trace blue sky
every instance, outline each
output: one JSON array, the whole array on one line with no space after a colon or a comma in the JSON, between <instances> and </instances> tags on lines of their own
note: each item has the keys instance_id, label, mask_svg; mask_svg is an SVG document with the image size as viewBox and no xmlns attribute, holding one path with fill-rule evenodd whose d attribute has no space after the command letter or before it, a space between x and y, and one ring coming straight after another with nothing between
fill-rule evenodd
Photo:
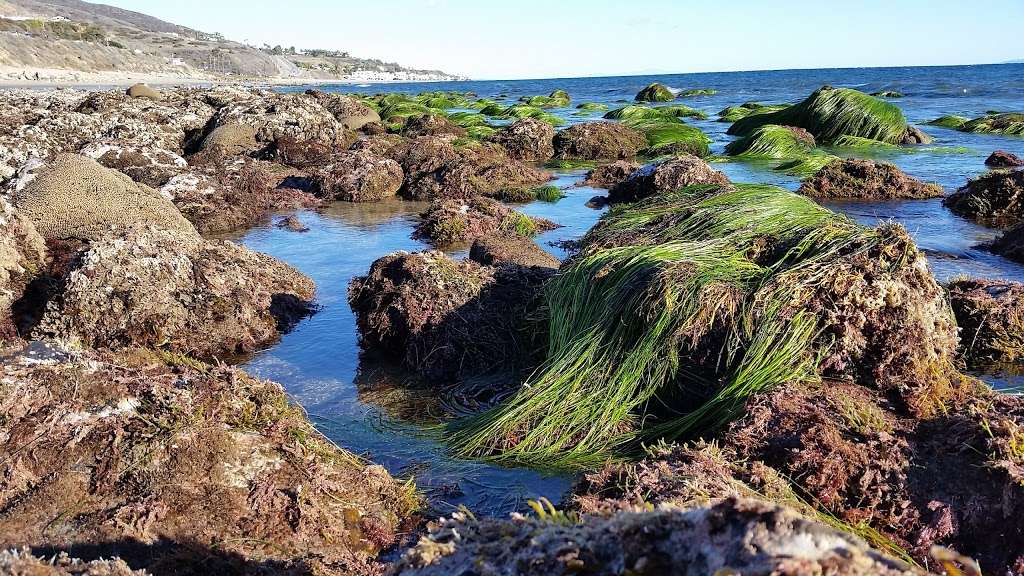
<instances>
[{"instance_id":1,"label":"blue sky","mask_svg":"<svg viewBox=\"0 0 1024 576\"><path fill-rule=\"evenodd\" d=\"M775 0L688 1L654 0L618 1L604 0L358 0L174 0L102 0L109 4L143 12L166 20L250 43L345 50L356 56L378 58L420 68L436 68L480 79L502 79L765 69L990 63L1024 58L1024 42L1019 26L1024 20L1024 0L859 0L837 1Z\"/></svg>"}]
</instances>

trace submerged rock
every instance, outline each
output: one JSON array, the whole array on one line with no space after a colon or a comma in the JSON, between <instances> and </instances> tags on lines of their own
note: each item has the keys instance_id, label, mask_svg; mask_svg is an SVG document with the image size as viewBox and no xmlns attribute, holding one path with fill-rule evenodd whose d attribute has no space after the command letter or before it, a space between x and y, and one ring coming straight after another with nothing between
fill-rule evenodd
<instances>
[{"instance_id":1,"label":"submerged rock","mask_svg":"<svg viewBox=\"0 0 1024 576\"><path fill-rule=\"evenodd\" d=\"M375 260L366 276L355 278L349 286L349 303L355 313L362 347L384 358L401 359L405 366L423 375L428 383L438 385L476 375L504 373L534 366L540 345L540 332L531 317L543 284L554 271L550 269L510 265L484 266L470 260L458 262L437 251L416 253L398 252ZM493 400L493 395L506 393L517 381L496 382L482 401Z\"/></svg>"},{"instance_id":2,"label":"submerged rock","mask_svg":"<svg viewBox=\"0 0 1024 576\"><path fill-rule=\"evenodd\" d=\"M1024 166L1024 160L1017 156L1009 152L1002 150L995 150L985 161L985 165L994 168L1011 168Z\"/></svg>"},{"instance_id":3,"label":"submerged rock","mask_svg":"<svg viewBox=\"0 0 1024 576\"><path fill-rule=\"evenodd\" d=\"M1024 263L1024 221L1005 231L1002 235L989 245L989 249L993 252L1015 261Z\"/></svg>"},{"instance_id":4,"label":"submerged rock","mask_svg":"<svg viewBox=\"0 0 1024 576\"><path fill-rule=\"evenodd\" d=\"M891 163L871 160L847 159L838 159L829 163L810 178L803 181L798 191L802 194L816 198L833 199L843 199L848 198L870 200L913 199L941 197L944 193L942 187L936 184L926 183L909 176Z\"/></svg>"},{"instance_id":5,"label":"submerged rock","mask_svg":"<svg viewBox=\"0 0 1024 576\"><path fill-rule=\"evenodd\" d=\"M636 161L620 160L599 166L589 171L580 186L588 186L592 187L610 189L623 181L627 178L634 172L644 166Z\"/></svg>"},{"instance_id":6,"label":"submerged rock","mask_svg":"<svg viewBox=\"0 0 1024 576\"><path fill-rule=\"evenodd\" d=\"M609 517L588 517L577 523L557 516L537 518L517 516L507 520L491 519L477 520L461 514L438 525L397 563L394 573L401 576L465 574L514 575L541 575L579 573L607 576L639 574L742 574L746 576L773 576L781 574L816 574L878 576L910 576L925 573L869 548L864 542L824 524L806 519L790 509L760 501L732 498L704 507L685 510L666 508L644 512L622 512Z\"/></svg>"},{"instance_id":7,"label":"submerged rock","mask_svg":"<svg viewBox=\"0 0 1024 576\"><path fill-rule=\"evenodd\" d=\"M548 123L531 118L523 118L499 130L487 139L498 144L507 150L510 157L527 162L540 162L545 161L553 157L554 153L553 141L555 134L554 128Z\"/></svg>"},{"instance_id":8,"label":"submerged rock","mask_svg":"<svg viewBox=\"0 0 1024 576\"><path fill-rule=\"evenodd\" d=\"M116 230L95 240L74 262L64 278L61 292L47 304L44 317L34 331L37 336L77 342L95 348L148 347L205 359L226 358L254 351L276 339L311 310L314 282L291 267L271 257L225 241L207 241L195 236L149 227Z\"/></svg>"},{"instance_id":9,"label":"submerged rock","mask_svg":"<svg viewBox=\"0 0 1024 576\"><path fill-rule=\"evenodd\" d=\"M519 237L511 238L501 238L490 236L485 236L475 240L470 249L469 258L474 261L486 266L494 266L508 263L523 266L548 268L557 269L560 265L560 261L542 248L534 241L528 238Z\"/></svg>"},{"instance_id":10,"label":"submerged rock","mask_svg":"<svg viewBox=\"0 0 1024 576\"><path fill-rule=\"evenodd\" d=\"M647 140L642 133L621 123L611 122L585 122L562 130L555 135L554 141L555 157L562 159L593 160L610 160L629 159L635 157L639 151L647 145Z\"/></svg>"},{"instance_id":11,"label":"submerged rock","mask_svg":"<svg viewBox=\"0 0 1024 576\"><path fill-rule=\"evenodd\" d=\"M46 239L68 239L93 240L103 235L113 226L152 225L187 236L196 236L196 230L169 200L148 186L135 183L125 174L104 167L94 160L80 155L62 154L45 163L31 162L22 169L12 187L11 197L14 205L25 217L32 221L39 233Z\"/></svg>"},{"instance_id":12,"label":"submerged rock","mask_svg":"<svg viewBox=\"0 0 1024 576\"><path fill-rule=\"evenodd\" d=\"M422 222L416 227L415 237L430 240L436 247L470 242L479 238L499 237L504 238L530 238L543 231L553 229L556 225L548 220L526 216L506 206L495 200L483 197L475 197L467 199L449 199L434 201L426 211L421 214Z\"/></svg>"},{"instance_id":13,"label":"submerged rock","mask_svg":"<svg viewBox=\"0 0 1024 576\"><path fill-rule=\"evenodd\" d=\"M699 185L726 185L730 182L725 175L713 169L704 161L694 155L684 155L664 161L650 164L631 173L627 178L610 189L608 199L610 203L634 202L660 193L674 191L688 186Z\"/></svg>"},{"instance_id":14,"label":"submerged rock","mask_svg":"<svg viewBox=\"0 0 1024 576\"><path fill-rule=\"evenodd\" d=\"M307 232L311 229L306 226L294 215L290 215L280 220L276 225L278 228L301 233Z\"/></svg>"},{"instance_id":15,"label":"submerged rock","mask_svg":"<svg viewBox=\"0 0 1024 576\"><path fill-rule=\"evenodd\" d=\"M39 235L31 221L22 215L0 195L0 343L18 336L17 323L10 308L23 296L26 287L34 277L42 272L46 255L46 248L43 238Z\"/></svg>"},{"instance_id":16,"label":"submerged rock","mask_svg":"<svg viewBox=\"0 0 1024 576\"><path fill-rule=\"evenodd\" d=\"M395 197L403 184L404 174L400 164L391 159L376 155L368 150L364 149L347 152L334 158L331 164L315 169L311 176L315 193L322 198L355 202L373 202Z\"/></svg>"},{"instance_id":17,"label":"submerged rock","mask_svg":"<svg viewBox=\"0 0 1024 576\"><path fill-rule=\"evenodd\" d=\"M652 83L640 91L635 97L635 101L642 102L668 102L675 99L675 94L664 85L659 83Z\"/></svg>"},{"instance_id":18,"label":"submerged rock","mask_svg":"<svg viewBox=\"0 0 1024 576\"><path fill-rule=\"evenodd\" d=\"M956 214L989 226L1008 227L1024 220L1024 170L991 172L969 181L966 185L947 197L942 203Z\"/></svg>"},{"instance_id":19,"label":"submerged rock","mask_svg":"<svg viewBox=\"0 0 1024 576\"><path fill-rule=\"evenodd\" d=\"M71 551L84 561L119 556L132 567L157 574L256 573L272 568L283 573L378 574L373 558L379 550L392 544L401 522L418 506L416 495L384 471L335 446L316 430L277 384L252 378L241 370L204 364L179 356L131 349L120 354L86 352L78 354L51 348L43 361L25 352L0 361L0 436L8 440L0 445L0 547L28 546L36 550Z\"/></svg>"},{"instance_id":20,"label":"submerged rock","mask_svg":"<svg viewBox=\"0 0 1024 576\"><path fill-rule=\"evenodd\" d=\"M974 366L1004 362L1016 362L1024 358L1024 283L987 280L954 280L948 286L950 302L961 331L961 350L968 363Z\"/></svg>"}]
</instances>

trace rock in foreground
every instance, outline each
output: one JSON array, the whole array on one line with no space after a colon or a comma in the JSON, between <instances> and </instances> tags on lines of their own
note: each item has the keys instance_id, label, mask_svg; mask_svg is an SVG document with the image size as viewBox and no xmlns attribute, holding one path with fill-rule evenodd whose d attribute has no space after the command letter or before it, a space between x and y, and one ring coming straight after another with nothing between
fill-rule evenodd
<instances>
[{"instance_id":1,"label":"rock in foreground","mask_svg":"<svg viewBox=\"0 0 1024 576\"><path fill-rule=\"evenodd\" d=\"M869 548L865 543L832 528L802 517L791 510L754 500L729 499L710 506L686 510L666 509L639 513L623 512L607 518L588 517L578 524L553 518L524 518L476 520L462 518L445 521L403 557L394 570L397 575L410 576L477 574L518 576L584 573L599 576L621 576L643 574L740 574L747 576L826 574L837 576L908 576L924 573Z\"/></svg>"},{"instance_id":2,"label":"rock in foreground","mask_svg":"<svg viewBox=\"0 0 1024 576\"><path fill-rule=\"evenodd\" d=\"M810 197L826 199L855 199L870 200L919 199L941 197L944 193L942 187L936 184L926 183L909 176L891 163L870 160L842 159L830 162L813 176L802 183L799 192Z\"/></svg>"}]
</instances>

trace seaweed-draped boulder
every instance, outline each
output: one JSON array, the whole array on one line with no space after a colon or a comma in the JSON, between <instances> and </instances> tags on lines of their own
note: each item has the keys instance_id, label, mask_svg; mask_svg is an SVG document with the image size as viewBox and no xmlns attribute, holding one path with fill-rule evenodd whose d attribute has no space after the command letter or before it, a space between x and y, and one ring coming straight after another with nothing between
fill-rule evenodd
<instances>
[{"instance_id":1,"label":"seaweed-draped boulder","mask_svg":"<svg viewBox=\"0 0 1024 576\"><path fill-rule=\"evenodd\" d=\"M46 239L64 239L93 240L105 234L112 226L151 225L175 232L184 236L196 236L195 228L168 199L152 188L134 182L125 174L102 166L94 160L81 155L61 154L46 162L30 162L21 170L11 193L12 203L27 218L33 222L37 231Z\"/></svg>"},{"instance_id":2,"label":"seaweed-draped boulder","mask_svg":"<svg viewBox=\"0 0 1024 576\"><path fill-rule=\"evenodd\" d=\"M647 144L643 134L635 129L620 123L610 122L585 122L559 131L554 138L555 157L562 159L591 160L616 160L633 158Z\"/></svg>"},{"instance_id":3,"label":"seaweed-draped boulder","mask_svg":"<svg viewBox=\"0 0 1024 576\"><path fill-rule=\"evenodd\" d=\"M767 124L755 129L749 134L728 144L725 149L727 155L745 158L758 158L783 159L803 157L811 153L815 146L815 137L804 129L791 126L779 126Z\"/></svg>"},{"instance_id":4,"label":"seaweed-draped boulder","mask_svg":"<svg viewBox=\"0 0 1024 576\"><path fill-rule=\"evenodd\" d=\"M971 180L964 186L943 200L943 204L956 214L983 224L998 227L1008 227L1024 220L1024 171L995 171Z\"/></svg>"},{"instance_id":5,"label":"seaweed-draped boulder","mask_svg":"<svg viewBox=\"0 0 1024 576\"><path fill-rule=\"evenodd\" d=\"M395 197L403 183L404 175L401 165L394 160L374 154L368 150L355 150L336 156L330 164L314 169L311 176L315 193L322 198L355 202L373 202Z\"/></svg>"},{"instance_id":6,"label":"seaweed-draped boulder","mask_svg":"<svg viewBox=\"0 0 1024 576\"><path fill-rule=\"evenodd\" d=\"M555 224L545 219L530 217L511 209L497 201L486 197L473 197L466 199L444 199L435 201L420 215L422 220L415 232L416 237L428 240L436 246L446 246L468 243L480 238L494 237L507 238L531 238L540 232L556 228Z\"/></svg>"},{"instance_id":7,"label":"seaweed-draped boulder","mask_svg":"<svg viewBox=\"0 0 1024 576\"><path fill-rule=\"evenodd\" d=\"M1020 136L1024 135L1024 113L999 113L989 115L964 122L955 128L961 131L974 133L997 134Z\"/></svg>"},{"instance_id":8,"label":"seaweed-draped boulder","mask_svg":"<svg viewBox=\"0 0 1024 576\"><path fill-rule=\"evenodd\" d=\"M17 322L12 313L11 306L21 298L26 287L34 277L41 273L45 263L46 247L43 238L39 235L31 221L22 215L0 195L0 342L17 336Z\"/></svg>"},{"instance_id":9,"label":"seaweed-draped boulder","mask_svg":"<svg viewBox=\"0 0 1024 576\"><path fill-rule=\"evenodd\" d=\"M824 86L813 93L804 101L775 112L750 115L735 122L728 130L729 135L747 136L759 127L769 124L800 127L808 131L821 143L830 143L842 136L853 136L871 139L892 144L917 143L922 137L912 130L899 107L853 89Z\"/></svg>"},{"instance_id":10,"label":"seaweed-draped boulder","mask_svg":"<svg viewBox=\"0 0 1024 576\"><path fill-rule=\"evenodd\" d=\"M34 330L36 337L53 338L96 348L148 347L205 359L224 358L255 351L276 339L302 317L309 314L315 286L311 280L283 262L226 241L207 241L196 236L150 227L115 230L94 240L72 263L63 280L61 291L46 306L45 314Z\"/></svg>"},{"instance_id":11,"label":"seaweed-draped boulder","mask_svg":"<svg viewBox=\"0 0 1024 576\"><path fill-rule=\"evenodd\" d=\"M1002 362L1015 362L1024 358L1024 284L1014 282L966 279L952 281L948 287L952 307L961 331L961 345L964 356L971 365Z\"/></svg>"},{"instance_id":12,"label":"seaweed-draped boulder","mask_svg":"<svg viewBox=\"0 0 1024 576\"><path fill-rule=\"evenodd\" d=\"M931 183L926 183L909 176L891 163L871 160L847 159L836 159L825 166L812 177L803 181L799 189L799 193L815 198L834 199L850 198L872 200L933 198L943 196L944 192L941 186Z\"/></svg>"},{"instance_id":13,"label":"seaweed-draped boulder","mask_svg":"<svg viewBox=\"0 0 1024 576\"><path fill-rule=\"evenodd\" d=\"M410 116L403 125L401 131L402 135L407 137L428 136L437 136L448 135L456 137L462 137L467 135L466 129L454 123L442 114L423 114L422 115Z\"/></svg>"},{"instance_id":14,"label":"seaweed-draped boulder","mask_svg":"<svg viewBox=\"0 0 1024 576\"><path fill-rule=\"evenodd\" d=\"M650 164L633 172L621 182L610 189L608 199L612 203L634 202L661 193L674 191L688 186L699 185L726 185L730 182L725 175L715 170L700 158L692 155L684 155L664 161Z\"/></svg>"},{"instance_id":15,"label":"seaweed-draped boulder","mask_svg":"<svg viewBox=\"0 0 1024 576\"><path fill-rule=\"evenodd\" d=\"M539 162L549 160L554 154L553 140L555 136L555 130L550 124L533 118L524 118L518 120L494 133L488 140L501 145L508 153L510 157L527 162Z\"/></svg>"},{"instance_id":16,"label":"seaweed-draped boulder","mask_svg":"<svg viewBox=\"0 0 1024 576\"><path fill-rule=\"evenodd\" d=\"M374 558L379 550L393 544L401 525L420 504L411 487L395 480L380 466L371 465L323 437L276 383L254 379L241 370L140 350L73 353L36 344L0 361L0 436L8 440L0 446L0 502L6 512L0 520L0 548L28 546L36 550L71 550L84 561L119 556L133 567L157 574L254 573L272 567L287 573L313 571L320 574L375 574Z\"/></svg>"},{"instance_id":17,"label":"seaweed-draped boulder","mask_svg":"<svg viewBox=\"0 0 1024 576\"><path fill-rule=\"evenodd\" d=\"M675 99L675 95L669 88L662 84L658 83L652 83L636 94L635 101L642 102L668 102Z\"/></svg>"},{"instance_id":18,"label":"seaweed-draped boulder","mask_svg":"<svg viewBox=\"0 0 1024 576\"><path fill-rule=\"evenodd\" d=\"M398 561L394 573L401 576L424 576L473 573L531 576L585 572L598 576L618 576L624 574L739 574L757 576L784 574L831 574L849 576L923 576L925 572L868 547L863 541L821 523L802 517L794 510L756 500L733 498L689 509L665 508L649 511L624 511L607 517L591 516L576 522L574 517L543 508L540 517L517 516L511 519L477 519L461 513L435 527Z\"/></svg>"}]
</instances>

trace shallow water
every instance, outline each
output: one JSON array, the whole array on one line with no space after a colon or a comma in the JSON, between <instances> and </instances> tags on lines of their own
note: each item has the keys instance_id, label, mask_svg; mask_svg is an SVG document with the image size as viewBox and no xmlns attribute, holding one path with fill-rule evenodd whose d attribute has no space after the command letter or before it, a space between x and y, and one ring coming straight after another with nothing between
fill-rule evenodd
<instances>
[{"instance_id":1,"label":"shallow water","mask_svg":"<svg viewBox=\"0 0 1024 576\"><path fill-rule=\"evenodd\" d=\"M402 376L360 364L355 320L345 298L348 280L367 271L372 261L395 250L420 251L428 246L410 237L422 204L397 202L366 205L338 203L321 212L299 212L298 217L311 229L307 234L280 230L269 223L241 235L240 242L290 263L317 281L320 311L246 365L249 372L281 382L309 413L315 424L341 446L366 455L400 476L413 475L441 510L464 503L479 514L501 514L522 508L525 499L545 496L557 503L572 481L569 477L451 459L438 439L434 426L440 410L434 398L401 392L388 382ZM523 95L546 94L559 87L570 91L574 104L587 101L617 105L654 80L676 88L717 88L718 94L679 101L708 113L709 121L690 121L713 138L712 152L720 154L728 141L727 124L713 121L720 109L747 101L796 102L823 84L853 87L869 92L885 89L902 91L908 97L894 100L911 122L920 124L944 114L979 115L988 110L1024 111L1024 65L998 66L792 71L554 80L401 84L369 87L333 86L325 89L343 92L418 92L426 90L461 90L492 98L505 93L509 102ZM960 274L1024 281L1024 267L975 247L998 233L952 215L936 200L887 202L832 202L827 205L868 225L891 219L904 224L928 255L936 275L943 281ZM992 150L1004 149L1024 157L1024 138L967 134L935 127L922 126L937 142L912 153L898 152L884 155L913 176L938 183L951 192L985 170L983 161ZM582 178L583 170L560 173L556 182L568 195L557 203L534 202L517 208L528 214L550 218L564 227L541 234L537 241L554 255L565 257L561 242L580 237L602 214L585 206L588 199L604 191L572 187ZM723 162L714 165L736 182L767 182L795 190L800 180L755 163ZM998 389L1024 385L1018 370L1003 370L985 377ZM572 123L592 119L573 116L574 108L553 111ZM463 257L465 249L450 254Z\"/></svg>"}]
</instances>

